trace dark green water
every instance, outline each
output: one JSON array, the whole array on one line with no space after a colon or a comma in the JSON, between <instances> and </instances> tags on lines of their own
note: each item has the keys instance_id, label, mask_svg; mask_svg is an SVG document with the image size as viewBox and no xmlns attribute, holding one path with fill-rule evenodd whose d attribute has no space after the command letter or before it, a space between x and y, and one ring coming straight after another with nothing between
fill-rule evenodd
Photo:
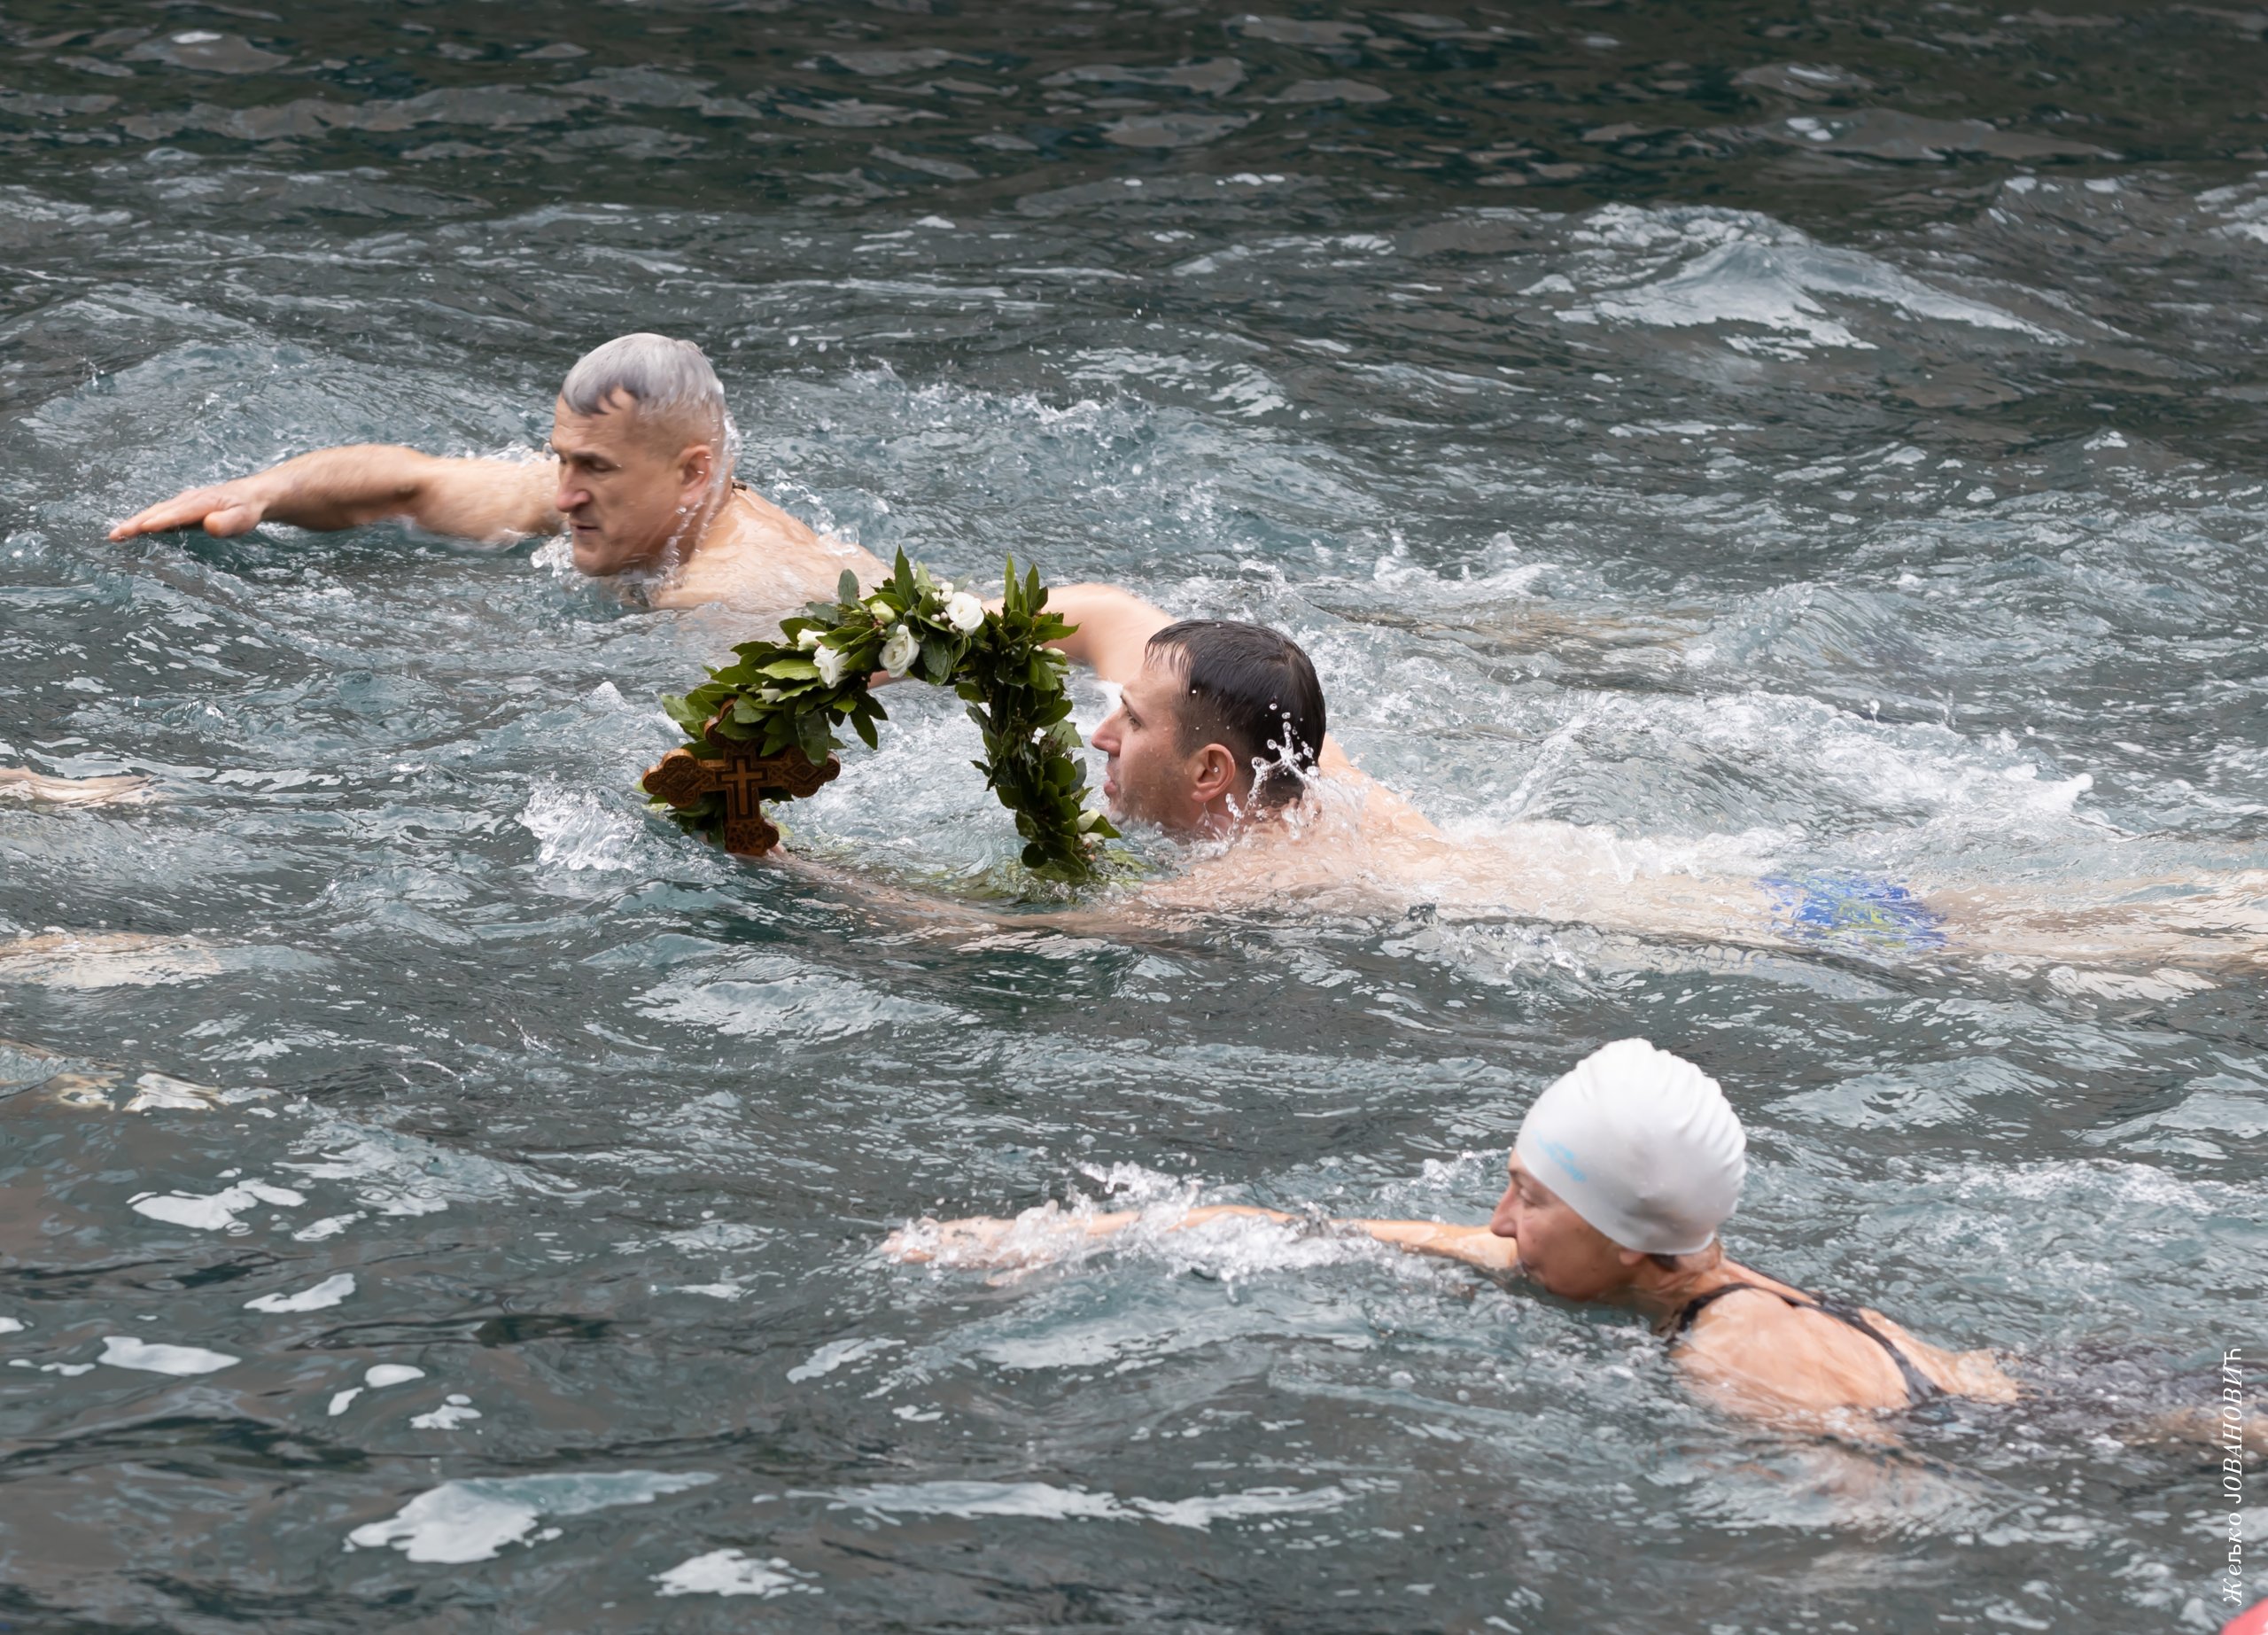
<instances>
[{"instance_id":1,"label":"dark green water","mask_svg":"<svg viewBox=\"0 0 2268 1635\"><path fill-rule=\"evenodd\" d=\"M36 1631L914 1629L2129 1631L2213 1626L2225 1541L2214 1453L2132 1436L2136 1405L2208 1403L2222 1350L2262 1345L2268 1021L2256 965L2194 985L2140 969L1741 952L1430 907L1371 919L1295 907L1121 937L938 927L857 882L976 892L1011 850L951 700L892 698L895 732L794 820L842 877L735 867L643 814L628 781L673 737L655 705L733 640L729 620L639 611L528 550L480 554L393 532L105 542L106 523L177 487L361 438L467 453L534 443L565 365L609 334L652 327L709 347L748 440L742 473L814 522L972 577L1012 549L1058 580L1115 578L1176 609L1280 622L1315 652L1350 751L1475 845L1540 818L1610 827L1638 861L1918 871L2040 893L2266 862L2268 19L2246 9L1548 4L1414 11L747 4L0 9L0 763L153 777L162 800L110 811L0 808L0 1619ZM1891 1452L1824 1447L1728 1423L1684 1396L1643 1329L1329 1241L1153 1236L1011 1286L882 1265L873 1246L904 1219L1119 1193L1479 1218L1526 1097L1596 1042L1635 1032L1704 1063L1749 1122L1754 1164L1733 1251L1784 1277L1866 1296L1934 1340L2006 1350L2033 1399L1915 1425ZM49 928L156 938L108 954L26 954Z\"/></svg>"}]
</instances>

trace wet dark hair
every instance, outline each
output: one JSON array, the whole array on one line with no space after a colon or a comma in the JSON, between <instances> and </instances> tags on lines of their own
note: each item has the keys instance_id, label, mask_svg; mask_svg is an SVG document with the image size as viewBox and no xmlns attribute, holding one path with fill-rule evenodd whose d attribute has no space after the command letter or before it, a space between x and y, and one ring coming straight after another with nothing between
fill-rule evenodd
<instances>
[{"instance_id":1,"label":"wet dark hair","mask_svg":"<svg viewBox=\"0 0 2268 1635\"><path fill-rule=\"evenodd\" d=\"M1168 626L1151 637L1148 650L1176 664L1185 683L1177 726L1184 753L1212 741L1224 744L1247 770L1255 760L1272 764L1253 778L1250 798L1268 807L1289 804L1302 792L1300 780L1273 768L1277 762L1311 774L1318 764L1325 733L1325 700L1312 663L1298 644L1278 632L1256 624L1223 620L1185 620Z\"/></svg>"}]
</instances>

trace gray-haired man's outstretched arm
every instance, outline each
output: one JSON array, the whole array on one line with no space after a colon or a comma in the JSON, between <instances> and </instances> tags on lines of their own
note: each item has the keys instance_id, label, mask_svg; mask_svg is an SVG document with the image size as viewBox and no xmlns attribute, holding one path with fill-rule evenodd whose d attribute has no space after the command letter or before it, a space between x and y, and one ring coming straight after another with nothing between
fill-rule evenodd
<instances>
[{"instance_id":1,"label":"gray-haired man's outstretched arm","mask_svg":"<svg viewBox=\"0 0 2268 1635\"><path fill-rule=\"evenodd\" d=\"M558 463L549 460L441 459L400 446L361 445L318 450L248 477L185 491L120 522L109 533L113 541L196 526L216 537L239 535L266 521L316 530L342 530L390 519L403 519L431 532L498 544L557 528Z\"/></svg>"}]
</instances>

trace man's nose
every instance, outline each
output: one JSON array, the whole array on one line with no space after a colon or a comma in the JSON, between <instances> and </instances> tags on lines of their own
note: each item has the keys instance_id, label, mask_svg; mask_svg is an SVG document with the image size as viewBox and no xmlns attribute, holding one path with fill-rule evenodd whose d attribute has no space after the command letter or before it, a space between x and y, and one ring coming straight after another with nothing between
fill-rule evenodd
<instances>
[{"instance_id":1,"label":"man's nose","mask_svg":"<svg viewBox=\"0 0 2268 1635\"><path fill-rule=\"evenodd\" d=\"M1120 713L1115 711L1095 729L1091 741L1094 747L1100 750L1107 755L1116 755L1120 746Z\"/></svg>"}]
</instances>

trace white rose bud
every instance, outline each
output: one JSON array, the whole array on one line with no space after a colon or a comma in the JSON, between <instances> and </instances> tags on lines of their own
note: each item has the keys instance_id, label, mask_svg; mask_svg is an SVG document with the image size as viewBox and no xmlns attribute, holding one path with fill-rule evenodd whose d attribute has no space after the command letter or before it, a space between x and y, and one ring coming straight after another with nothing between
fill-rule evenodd
<instances>
[{"instance_id":1,"label":"white rose bud","mask_svg":"<svg viewBox=\"0 0 2268 1635\"><path fill-rule=\"evenodd\" d=\"M952 594L948 599L944 610L945 621L961 634L972 634L983 626L986 613L979 598L965 590Z\"/></svg>"},{"instance_id":2,"label":"white rose bud","mask_svg":"<svg viewBox=\"0 0 2268 1635\"><path fill-rule=\"evenodd\" d=\"M894 611L889 603L879 596L865 603L867 611L878 623L894 617Z\"/></svg>"},{"instance_id":3,"label":"white rose bud","mask_svg":"<svg viewBox=\"0 0 2268 1635\"><path fill-rule=\"evenodd\" d=\"M901 624L893 627L882 650L880 662L883 670L893 677L900 677L905 673L920 653L920 642L905 625Z\"/></svg>"},{"instance_id":4,"label":"white rose bud","mask_svg":"<svg viewBox=\"0 0 2268 1635\"><path fill-rule=\"evenodd\" d=\"M807 627L798 635L796 644L803 650L809 651L817 648L820 640L820 632L815 628Z\"/></svg>"},{"instance_id":5,"label":"white rose bud","mask_svg":"<svg viewBox=\"0 0 2268 1635\"><path fill-rule=\"evenodd\" d=\"M844 655L839 650L827 646L819 646L813 650L812 658L823 682L829 687L838 686L843 678L845 665Z\"/></svg>"}]
</instances>

